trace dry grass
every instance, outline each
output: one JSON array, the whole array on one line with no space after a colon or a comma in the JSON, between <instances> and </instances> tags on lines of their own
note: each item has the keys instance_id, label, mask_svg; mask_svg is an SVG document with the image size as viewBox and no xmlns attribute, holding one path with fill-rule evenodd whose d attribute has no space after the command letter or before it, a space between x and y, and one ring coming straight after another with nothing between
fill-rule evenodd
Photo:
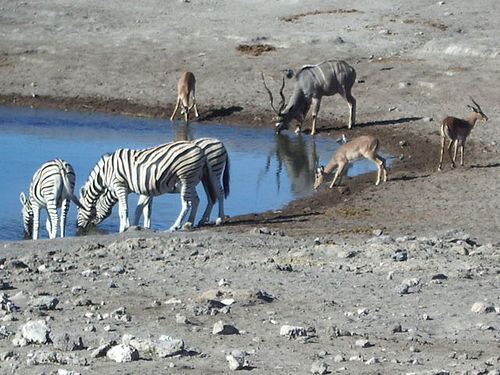
<instances>
[{"instance_id":1,"label":"dry grass","mask_svg":"<svg viewBox=\"0 0 500 375\"><path fill-rule=\"evenodd\" d=\"M286 22L291 22L296 21L301 18L308 16L316 15L335 14L343 14L358 13L362 13L356 9L331 9L333 10L315 11L297 14L292 16L285 17L281 17L280 20Z\"/></svg>"},{"instance_id":2,"label":"dry grass","mask_svg":"<svg viewBox=\"0 0 500 375\"><path fill-rule=\"evenodd\" d=\"M249 54L254 56L258 56L262 54L262 53L274 51L277 49L273 46L265 44L258 44L248 45L244 44L246 45L238 45L236 48L238 51L244 54Z\"/></svg>"},{"instance_id":3,"label":"dry grass","mask_svg":"<svg viewBox=\"0 0 500 375\"><path fill-rule=\"evenodd\" d=\"M448 26L444 24L426 20L425 21L421 20L409 19L402 21L407 24L420 24L436 28L442 31L446 31L448 28Z\"/></svg>"},{"instance_id":4,"label":"dry grass","mask_svg":"<svg viewBox=\"0 0 500 375\"><path fill-rule=\"evenodd\" d=\"M328 209L326 212L327 215L337 216L352 217L366 217L371 216L371 214L367 208L345 207L338 207L340 208L336 208Z\"/></svg>"}]
</instances>

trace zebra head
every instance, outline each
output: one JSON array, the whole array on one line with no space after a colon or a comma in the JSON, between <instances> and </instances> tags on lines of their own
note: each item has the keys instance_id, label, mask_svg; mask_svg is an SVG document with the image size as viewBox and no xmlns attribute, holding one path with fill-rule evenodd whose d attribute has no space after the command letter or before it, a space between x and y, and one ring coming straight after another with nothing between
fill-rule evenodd
<instances>
[{"instance_id":1,"label":"zebra head","mask_svg":"<svg viewBox=\"0 0 500 375\"><path fill-rule=\"evenodd\" d=\"M33 211L32 206L30 200L26 198L25 194L22 191L20 194L20 199L22 206L21 212L22 212L24 232L24 239L31 239L33 230Z\"/></svg>"},{"instance_id":2,"label":"zebra head","mask_svg":"<svg viewBox=\"0 0 500 375\"><path fill-rule=\"evenodd\" d=\"M80 199L81 207L78 208L77 215L77 228L84 231L87 230L89 226L93 221L96 216L96 209L95 204L93 204L89 201L87 191L86 186L82 186L80 190Z\"/></svg>"}]
</instances>

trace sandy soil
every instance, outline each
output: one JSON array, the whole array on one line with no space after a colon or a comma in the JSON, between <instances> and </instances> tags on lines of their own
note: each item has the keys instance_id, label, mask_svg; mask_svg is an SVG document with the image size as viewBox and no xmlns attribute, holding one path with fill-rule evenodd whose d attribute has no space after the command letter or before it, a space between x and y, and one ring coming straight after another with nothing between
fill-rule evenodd
<instances>
[{"instance_id":1,"label":"sandy soil","mask_svg":"<svg viewBox=\"0 0 500 375\"><path fill-rule=\"evenodd\" d=\"M273 114L259 76L264 71L271 87L277 91L282 68L294 68L328 59L344 59L356 68L358 80L352 91L358 102L357 127L346 130L347 106L339 97L325 98L319 115L319 131L333 136L378 135L384 149L397 156L386 183L375 188L373 174L344 180L344 186L331 190L324 188L310 198L297 201L277 211L231 218L226 226L173 234L134 230L118 235L2 243L2 322L0 330L0 372L5 373L55 373L63 369L83 373L230 373L226 355L237 348L245 352L251 373L307 373L324 362L331 373L499 374L499 339L499 166L498 143L499 11L494 0L478 0L472 5L459 1L362 1L358 2L290 1L218 1L78 2L61 0L49 3L13 1L0 3L0 103L168 117L174 107L177 79L183 71L192 70L197 78L197 98L202 120L271 127ZM448 114L465 118L472 95L491 120L477 123L467 143L465 167L436 171L439 148L439 121ZM120 364L94 353L96 347L121 341L139 350L139 360ZM44 320L51 331L45 343L30 343L21 327L29 321ZM185 349L163 359L157 350L161 334L184 340ZM239 335L211 334L218 319L239 328ZM304 327L306 336L288 337L279 335L283 325ZM82 344L70 348L64 332L74 341L82 337ZM40 303L41 297L58 298L58 305ZM225 308L220 301L229 297L236 301ZM484 303L476 312L470 310L476 302ZM289 81L285 90L288 97L294 85Z\"/></svg>"}]
</instances>

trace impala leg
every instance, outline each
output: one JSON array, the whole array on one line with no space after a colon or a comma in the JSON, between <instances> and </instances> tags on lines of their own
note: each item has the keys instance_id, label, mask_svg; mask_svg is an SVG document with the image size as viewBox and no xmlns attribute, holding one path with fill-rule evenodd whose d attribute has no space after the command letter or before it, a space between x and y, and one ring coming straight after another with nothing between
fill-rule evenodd
<instances>
[{"instance_id":1,"label":"impala leg","mask_svg":"<svg viewBox=\"0 0 500 375\"><path fill-rule=\"evenodd\" d=\"M311 135L315 135L316 129L317 115L319 111L321 102L321 99L319 98L313 98L312 101L312 122Z\"/></svg>"},{"instance_id":2,"label":"impala leg","mask_svg":"<svg viewBox=\"0 0 500 375\"><path fill-rule=\"evenodd\" d=\"M458 140L456 140L454 144L453 162L453 167L457 166L456 165L456 160L458 148Z\"/></svg>"},{"instance_id":3,"label":"impala leg","mask_svg":"<svg viewBox=\"0 0 500 375\"><path fill-rule=\"evenodd\" d=\"M455 165L452 154L452 149L451 151L453 144L454 140L450 140L450 142L447 148L448 149L448 153L451 161L452 168L456 167L455 166Z\"/></svg>"},{"instance_id":4,"label":"impala leg","mask_svg":"<svg viewBox=\"0 0 500 375\"><path fill-rule=\"evenodd\" d=\"M332 188L337 180L338 178L340 184L344 170L346 166L345 162L341 164L339 164L335 175L329 187Z\"/></svg>"},{"instance_id":5,"label":"impala leg","mask_svg":"<svg viewBox=\"0 0 500 375\"><path fill-rule=\"evenodd\" d=\"M438 171L441 171L443 159L444 150L445 146L445 137L442 136L441 138L440 151L440 155L438 167Z\"/></svg>"},{"instance_id":6,"label":"impala leg","mask_svg":"<svg viewBox=\"0 0 500 375\"><path fill-rule=\"evenodd\" d=\"M350 129L355 125L356 115L356 101L354 97L352 96L350 92L346 93L346 99L348 103L350 111L349 121L348 128Z\"/></svg>"},{"instance_id":7,"label":"impala leg","mask_svg":"<svg viewBox=\"0 0 500 375\"><path fill-rule=\"evenodd\" d=\"M466 142L462 142L460 147L461 153L461 166L464 166L464 143Z\"/></svg>"},{"instance_id":8,"label":"impala leg","mask_svg":"<svg viewBox=\"0 0 500 375\"><path fill-rule=\"evenodd\" d=\"M70 203L71 202L67 199L66 199L64 200L63 200L61 208L60 227L60 236L61 238L65 237L65 229L67 214L69 209Z\"/></svg>"},{"instance_id":9,"label":"impala leg","mask_svg":"<svg viewBox=\"0 0 500 375\"><path fill-rule=\"evenodd\" d=\"M171 121L173 121L175 117L177 110L178 110L181 99L179 98L178 98L173 112L170 118Z\"/></svg>"},{"instance_id":10,"label":"impala leg","mask_svg":"<svg viewBox=\"0 0 500 375\"><path fill-rule=\"evenodd\" d=\"M193 106L195 113L196 118L199 118L199 114L197 108L195 96L195 89L193 88L192 92L193 96L192 94L193 102Z\"/></svg>"}]
</instances>

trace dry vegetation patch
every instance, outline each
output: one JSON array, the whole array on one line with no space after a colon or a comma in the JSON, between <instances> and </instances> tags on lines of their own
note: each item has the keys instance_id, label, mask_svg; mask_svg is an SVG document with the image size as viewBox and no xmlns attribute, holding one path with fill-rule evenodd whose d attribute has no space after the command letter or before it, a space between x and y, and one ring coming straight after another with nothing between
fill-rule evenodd
<instances>
[{"instance_id":1,"label":"dry vegetation patch","mask_svg":"<svg viewBox=\"0 0 500 375\"><path fill-rule=\"evenodd\" d=\"M407 19L403 21L406 24L420 24L436 28L442 31L446 31L448 28L448 26L444 24L432 21L426 20L419 20L411 19Z\"/></svg>"},{"instance_id":2,"label":"dry vegetation patch","mask_svg":"<svg viewBox=\"0 0 500 375\"><path fill-rule=\"evenodd\" d=\"M280 20L286 22L292 22L304 17L314 15L335 14L344 14L357 13L361 13L359 10L355 9L331 9L333 10L328 10L318 11L318 10L294 15L285 17L281 17Z\"/></svg>"},{"instance_id":3,"label":"dry vegetation patch","mask_svg":"<svg viewBox=\"0 0 500 375\"><path fill-rule=\"evenodd\" d=\"M262 53L274 51L277 49L275 47L267 44L255 44L249 45L245 44L243 45L238 45L236 48L238 51L245 54L249 54L254 56L258 56L262 54Z\"/></svg>"}]
</instances>

